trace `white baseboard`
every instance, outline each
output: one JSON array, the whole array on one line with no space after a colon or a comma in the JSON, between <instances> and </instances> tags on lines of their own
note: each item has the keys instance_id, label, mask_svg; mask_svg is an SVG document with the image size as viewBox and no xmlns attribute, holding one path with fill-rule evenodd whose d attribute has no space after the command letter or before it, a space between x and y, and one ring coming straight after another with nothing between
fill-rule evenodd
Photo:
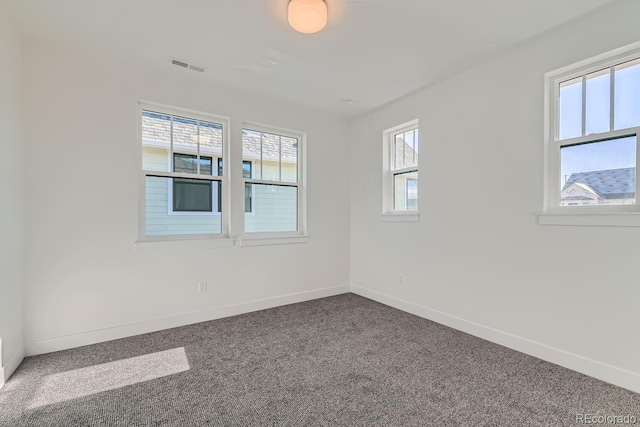
<instances>
[{"instance_id":1,"label":"white baseboard","mask_svg":"<svg viewBox=\"0 0 640 427\"><path fill-rule=\"evenodd\" d=\"M367 298L412 314L450 327L512 349L564 367L638 393L640 393L640 374L588 358L508 333L432 309L385 294L352 284L351 292Z\"/></svg>"},{"instance_id":2,"label":"white baseboard","mask_svg":"<svg viewBox=\"0 0 640 427\"><path fill-rule=\"evenodd\" d=\"M0 388L4 387L4 384L14 372L18 367L23 360L25 356L24 348L13 354L7 361L4 366L0 366Z\"/></svg>"},{"instance_id":3,"label":"white baseboard","mask_svg":"<svg viewBox=\"0 0 640 427\"><path fill-rule=\"evenodd\" d=\"M30 356L53 352L137 335L198 323L280 306L312 300L341 294L349 292L349 284L308 291L217 307L201 311L150 320L136 323L89 331L28 342L25 344L26 354Z\"/></svg>"}]
</instances>

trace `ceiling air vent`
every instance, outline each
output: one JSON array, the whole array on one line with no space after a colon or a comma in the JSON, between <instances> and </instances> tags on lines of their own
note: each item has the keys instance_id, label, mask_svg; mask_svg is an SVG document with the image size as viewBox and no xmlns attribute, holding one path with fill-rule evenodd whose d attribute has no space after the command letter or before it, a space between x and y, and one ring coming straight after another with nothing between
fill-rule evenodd
<instances>
[{"instance_id":1,"label":"ceiling air vent","mask_svg":"<svg viewBox=\"0 0 640 427\"><path fill-rule=\"evenodd\" d=\"M204 69L206 68L198 66L194 65L189 65L189 69L202 73L206 70Z\"/></svg>"},{"instance_id":2,"label":"ceiling air vent","mask_svg":"<svg viewBox=\"0 0 640 427\"><path fill-rule=\"evenodd\" d=\"M206 69L207 68L188 63L187 62L176 59L171 59L171 62L173 65L188 69L201 73L205 73Z\"/></svg>"}]
</instances>

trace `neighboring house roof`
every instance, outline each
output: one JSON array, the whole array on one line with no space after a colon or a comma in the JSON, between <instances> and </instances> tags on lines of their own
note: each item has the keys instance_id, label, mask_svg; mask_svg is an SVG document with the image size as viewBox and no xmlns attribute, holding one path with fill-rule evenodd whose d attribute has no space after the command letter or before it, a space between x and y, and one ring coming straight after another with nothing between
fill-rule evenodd
<instances>
[{"instance_id":1,"label":"neighboring house roof","mask_svg":"<svg viewBox=\"0 0 640 427\"><path fill-rule=\"evenodd\" d=\"M563 191L573 184L583 184L589 187L604 199L610 199L631 198L635 196L636 186L635 173L636 175L636 168L621 168L614 169L573 173L569 178L562 189Z\"/></svg>"},{"instance_id":2,"label":"neighboring house roof","mask_svg":"<svg viewBox=\"0 0 640 427\"><path fill-rule=\"evenodd\" d=\"M200 136L201 150L217 153L221 153L222 147L222 125L216 123L193 120L174 116L173 139L173 144L180 148L196 151L197 147L196 134L194 127L199 124L200 130ZM164 114L147 111L142 112L142 140L149 145L167 145L171 140L171 116ZM294 138L288 137L282 137L281 149L278 135L263 133L262 142L262 158L266 160L278 161L282 149L282 162L296 162L297 156L298 141ZM243 158L260 159L261 133L250 130L243 130Z\"/></svg>"},{"instance_id":3,"label":"neighboring house roof","mask_svg":"<svg viewBox=\"0 0 640 427\"><path fill-rule=\"evenodd\" d=\"M243 158L251 157L260 158L261 133L256 131L243 129ZM264 159L277 160L279 156L279 136L274 134L262 133L262 156ZM281 146L282 162L290 161L295 162L297 158L297 153L298 143L297 139L283 136Z\"/></svg>"},{"instance_id":4,"label":"neighboring house roof","mask_svg":"<svg viewBox=\"0 0 640 427\"><path fill-rule=\"evenodd\" d=\"M404 167L414 166L418 164L418 151L414 151L413 146L406 142L402 137L397 137L404 142L401 144L395 144L395 159L403 159L403 153L405 158ZM413 162L415 158L415 163ZM395 166L398 168L400 166Z\"/></svg>"},{"instance_id":5,"label":"neighboring house roof","mask_svg":"<svg viewBox=\"0 0 640 427\"><path fill-rule=\"evenodd\" d=\"M587 200L600 199L604 199L604 196L585 183L578 182L574 182L564 187L562 191L562 200Z\"/></svg>"}]
</instances>

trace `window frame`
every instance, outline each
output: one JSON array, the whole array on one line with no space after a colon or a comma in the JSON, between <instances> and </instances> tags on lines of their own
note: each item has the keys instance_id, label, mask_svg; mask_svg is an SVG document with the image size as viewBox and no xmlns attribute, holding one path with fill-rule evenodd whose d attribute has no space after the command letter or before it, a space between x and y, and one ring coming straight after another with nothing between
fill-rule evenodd
<instances>
[{"instance_id":1,"label":"window frame","mask_svg":"<svg viewBox=\"0 0 640 427\"><path fill-rule=\"evenodd\" d=\"M420 165L420 155L416 165L399 169L395 169L394 159L395 149L394 143L397 135L404 133L408 131L417 130L419 135L421 134L418 118L383 131L383 162L382 173L383 171L382 217L383 221L419 221L420 211L420 198L419 194L420 184L420 175L419 171ZM395 208L395 176L413 172L417 173L418 179L411 178L418 182L418 195L416 203L416 209L408 209L400 210ZM419 136L419 146L422 150L423 145Z\"/></svg>"},{"instance_id":2,"label":"window frame","mask_svg":"<svg viewBox=\"0 0 640 427\"><path fill-rule=\"evenodd\" d=\"M198 175L183 173L155 171L143 169L143 154L142 115L143 111L148 111L218 124L222 126L222 152L221 157L215 156L207 156L212 158L212 168L214 167L213 159L222 158L223 164L229 164L229 147L230 119L227 117L145 101L138 101L137 106L138 134L137 142L139 171L138 190L138 242L151 242L185 240L214 239L229 239L230 195L230 184L228 170L221 175ZM220 200L222 204L221 212L173 212L173 195L171 191L169 209L175 215L202 215L221 216L221 233L180 234L153 236L146 235L146 177L168 178L170 188L174 178L194 179L221 183L221 193ZM173 170L172 155L177 152L172 151L169 157L170 165L169 170Z\"/></svg>"},{"instance_id":3,"label":"window frame","mask_svg":"<svg viewBox=\"0 0 640 427\"><path fill-rule=\"evenodd\" d=\"M559 69L545 74L545 126L544 193L543 211L539 216L539 224L562 225L640 225L640 218L632 218L640 214L640 197L638 197L636 187L636 200L634 204L618 205L599 205L561 206L560 199L561 149L565 147L600 142L623 137L636 137L636 186L640 181L640 126L614 130L614 92L615 74L611 76L610 103L610 130L603 132L586 134L586 88L585 81L587 75L640 58L640 43L635 43ZM578 78L582 78L582 136L559 140L560 119L559 114L560 84ZM626 215L624 219L619 218Z\"/></svg>"},{"instance_id":4,"label":"window frame","mask_svg":"<svg viewBox=\"0 0 640 427\"><path fill-rule=\"evenodd\" d=\"M282 136L297 139L298 143L297 152L296 177L296 182L266 180L253 178L245 178L241 173L243 185L242 188L245 189L247 184L272 185L297 188L297 216L296 231L246 232L245 223L244 219L245 215L255 215L255 187L252 186L252 213L243 211L240 235L243 241L271 239L278 243L286 243L282 241L276 239L291 237L295 238L307 236L306 207L306 148L307 136L305 132L271 126L259 123L245 121L242 123L241 132L245 130ZM240 149L242 163L249 161L244 159L244 151L243 142L241 139ZM254 165L252 160L252 175Z\"/></svg>"}]
</instances>

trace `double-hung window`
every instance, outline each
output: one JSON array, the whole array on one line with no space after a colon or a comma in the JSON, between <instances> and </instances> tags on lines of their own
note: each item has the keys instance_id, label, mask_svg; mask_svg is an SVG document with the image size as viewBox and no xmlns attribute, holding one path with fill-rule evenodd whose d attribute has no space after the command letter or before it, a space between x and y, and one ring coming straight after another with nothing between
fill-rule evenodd
<instances>
[{"instance_id":1,"label":"double-hung window","mask_svg":"<svg viewBox=\"0 0 640 427\"><path fill-rule=\"evenodd\" d=\"M227 220L223 206L224 194L227 190L223 168L223 159L226 154L226 139L227 120L214 116L151 105L140 105L139 117L142 160L142 185L144 196L141 202L141 238L150 239L165 238L169 236L199 236L204 235L221 236L227 232Z\"/></svg>"},{"instance_id":2,"label":"double-hung window","mask_svg":"<svg viewBox=\"0 0 640 427\"><path fill-rule=\"evenodd\" d=\"M245 125L242 131L243 175L245 195L245 205L244 232L257 234L288 233L303 234L303 202L304 194L302 184L302 148L304 136L298 133L254 125Z\"/></svg>"},{"instance_id":3,"label":"double-hung window","mask_svg":"<svg viewBox=\"0 0 640 427\"><path fill-rule=\"evenodd\" d=\"M546 213L574 214L637 212L639 207L636 193L638 153L638 139L640 131L640 50L636 48L611 53L546 75L548 95L547 114L547 156Z\"/></svg>"},{"instance_id":4,"label":"double-hung window","mask_svg":"<svg viewBox=\"0 0 640 427\"><path fill-rule=\"evenodd\" d=\"M384 144L383 167L384 180L383 199L383 213L388 215L401 214L417 214L418 208L418 170L419 136L418 121L414 120L394 128L384 131Z\"/></svg>"}]
</instances>

